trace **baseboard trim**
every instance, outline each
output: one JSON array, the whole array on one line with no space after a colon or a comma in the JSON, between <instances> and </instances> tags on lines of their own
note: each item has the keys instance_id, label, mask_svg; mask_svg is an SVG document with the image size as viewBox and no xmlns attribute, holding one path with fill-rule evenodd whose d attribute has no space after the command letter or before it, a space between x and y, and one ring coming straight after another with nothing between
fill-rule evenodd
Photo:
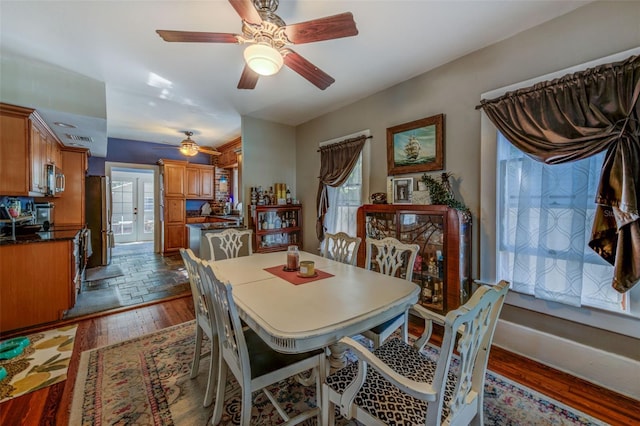
<instances>
[{"instance_id":1,"label":"baseboard trim","mask_svg":"<svg viewBox=\"0 0 640 426\"><path fill-rule=\"evenodd\" d=\"M507 321L499 320L493 340L493 344L499 347L601 386L621 394L640 400L640 362L550 334Z\"/></svg>"}]
</instances>

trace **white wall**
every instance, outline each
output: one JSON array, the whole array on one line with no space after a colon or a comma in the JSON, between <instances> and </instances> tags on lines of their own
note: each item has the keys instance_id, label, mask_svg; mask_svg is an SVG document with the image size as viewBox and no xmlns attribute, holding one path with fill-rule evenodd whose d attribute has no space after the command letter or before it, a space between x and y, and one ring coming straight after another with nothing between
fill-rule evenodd
<instances>
[{"instance_id":1,"label":"white wall","mask_svg":"<svg viewBox=\"0 0 640 426\"><path fill-rule=\"evenodd\" d=\"M473 245L473 277L480 277L479 234L487 231L479 226L481 161L480 150L480 127L481 113L475 109L482 93L582 63L640 46L640 2L602 1L592 3L566 15L457 60L367 98L301 125L296 130L297 150L296 155L297 187L305 207L305 250L318 246L315 237L315 199L319 166L318 143L368 127L373 137L371 147L372 154L370 192L386 192L386 128L441 113L445 114L445 169L453 174L454 190L470 208L474 216ZM580 343L575 349L585 348L602 349L603 333L607 334L605 351L623 356L638 368L640 357L640 340L587 327L574 327L575 323L540 314L518 315L520 308L505 307L505 314L514 324L542 333L556 333L563 329L563 340ZM640 371L629 371L627 362L618 364L612 355L609 365L600 359L595 364L585 361L572 373L596 381L611 377L611 382L601 384L626 393L640 395L640 384L628 380L621 386L615 380ZM535 354L535 358L553 365L559 357L550 346ZM495 338L510 349L527 355L527 347L518 345L517 339L501 339L498 334ZM593 367L611 371L610 375L591 372ZM419 46L404 45L422 55Z\"/></svg>"}]
</instances>

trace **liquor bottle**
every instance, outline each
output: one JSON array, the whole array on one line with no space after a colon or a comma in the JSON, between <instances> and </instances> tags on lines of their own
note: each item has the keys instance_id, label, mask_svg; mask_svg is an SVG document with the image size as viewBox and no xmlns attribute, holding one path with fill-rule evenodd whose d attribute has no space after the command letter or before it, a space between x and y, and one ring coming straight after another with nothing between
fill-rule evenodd
<instances>
[{"instance_id":1,"label":"liquor bottle","mask_svg":"<svg viewBox=\"0 0 640 426\"><path fill-rule=\"evenodd\" d=\"M292 204L292 201L290 189L289 189L287 185L286 194L286 203L288 204Z\"/></svg>"},{"instance_id":2,"label":"liquor bottle","mask_svg":"<svg viewBox=\"0 0 640 426\"><path fill-rule=\"evenodd\" d=\"M269 204L274 205L272 204L277 204L277 200L275 197L272 185L271 187L270 185L268 194L270 202Z\"/></svg>"}]
</instances>

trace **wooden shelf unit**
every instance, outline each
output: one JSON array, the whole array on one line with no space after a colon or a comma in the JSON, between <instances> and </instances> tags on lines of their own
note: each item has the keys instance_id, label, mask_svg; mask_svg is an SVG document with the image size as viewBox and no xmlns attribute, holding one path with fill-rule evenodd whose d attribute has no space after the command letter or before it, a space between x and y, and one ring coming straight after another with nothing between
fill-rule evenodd
<instances>
[{"instance_id":1,"label":"wooden shelf unit","mask_svg":"<svg viewBox=\"0 0 640 426\"><path fill-rule=\"evenodd\" d=\"M302 205L251 205L251 226L254 236L254 244L253 248L254 252L269 252L286 250L289 245L296 245L302 248Z\"/></svg>"}]
</instances>

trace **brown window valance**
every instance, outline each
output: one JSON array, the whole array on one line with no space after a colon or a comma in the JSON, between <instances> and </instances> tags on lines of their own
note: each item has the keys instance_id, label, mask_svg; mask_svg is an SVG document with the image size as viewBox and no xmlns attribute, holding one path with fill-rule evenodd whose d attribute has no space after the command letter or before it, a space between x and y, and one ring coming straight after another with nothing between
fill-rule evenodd
<instances>
[{"instance_id":1,"label":"brown window valance","mask_svg":"<svg viewBox=\"0 0 640 426\"><path fill-rule=\"evenodd\" d=\"M626 292L640 281L640 218L638 210L640 195L640 56L633 56L623 61L599 66L505 94L493 100L482 100L479 106L499 130L515 146L536 160L551 164L563 163L588 157L607 150L596 196L596 211L589 246L614 267L613 287L620 292Z\"/></svg>"}]
</instances>

